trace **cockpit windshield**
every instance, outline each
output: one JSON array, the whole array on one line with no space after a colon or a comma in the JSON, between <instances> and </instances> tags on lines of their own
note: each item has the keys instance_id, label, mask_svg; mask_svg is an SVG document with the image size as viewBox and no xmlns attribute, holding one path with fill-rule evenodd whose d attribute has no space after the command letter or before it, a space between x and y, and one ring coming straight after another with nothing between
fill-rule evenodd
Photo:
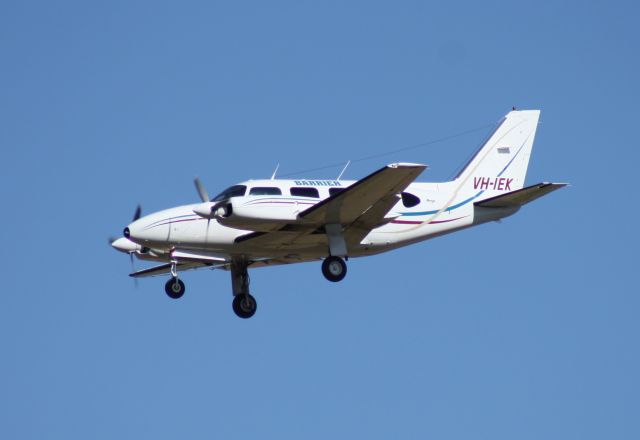
<instances>
[{"instance_id":1,"label":"cockpit windshield","mask_svg":"<svg viewBox=\"0 0 640 440\"><path fill-rule=\"evenodd\" d=\"M245 185L235 185L228 188L218 195L210 201L214 202L220 201L228 199L232 197L244 196L247 188Z\"/></svg>"}]
</instances>

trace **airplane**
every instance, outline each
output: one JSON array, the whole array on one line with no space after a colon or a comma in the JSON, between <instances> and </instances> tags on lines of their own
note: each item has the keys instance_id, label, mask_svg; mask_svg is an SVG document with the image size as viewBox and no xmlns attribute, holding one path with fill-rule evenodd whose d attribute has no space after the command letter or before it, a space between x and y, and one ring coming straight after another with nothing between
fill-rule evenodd
<instances>
[{"instance_id":1,"label":"airplane","mask_svg":"<svg viewBox=\"0 0 640 440\"><path fill-rule=\"evenodd\" d=\"M415 163L395 163L387 165L359 180L291 179L249 180L230 186L212 199L197 176L195 183L201 202L172 208L142 216L139 205L131 222L123 231L124 236L112 241L113 248L142 260L158 261L160 265L131 273L134 278L169 275L164 291L170 298L179 299L185 292L185 284L178 276L182 271L201 268L220 269L230 272L234 313L241 318L250 318L256 313L257 302L250 292L249 269L321 260L322 275L331 282L339 282L347 276L347 259L378 254L513 215L524 205L568 184L543 182L524 187L525 179L540 114L540 110L513 110L506 115L453 180L445 182L421 183L414 181L428 166Z\"/></svg>"}]
</instances>

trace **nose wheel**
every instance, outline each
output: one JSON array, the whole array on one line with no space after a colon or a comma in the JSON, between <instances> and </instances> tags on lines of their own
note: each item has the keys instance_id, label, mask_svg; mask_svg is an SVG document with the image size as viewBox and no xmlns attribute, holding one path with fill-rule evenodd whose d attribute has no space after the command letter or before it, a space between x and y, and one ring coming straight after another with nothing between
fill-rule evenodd
<instances>
[{"instance_id":1,"label":"nose wheel","mask_svg":"<svg viewBox=\"0 0 640 440\"><path fill-rule=\"evenodd\" d=\"M185 285L182 280L181 280L176 277L171 277L173 278L169 279L165 285L165 291L168 296L173 299L177 299L181 298L184 294L185 290Z\"/></svg>"},{"instance_id":2,"label":"nose wheel","mask_svg":"<svg viewBox=\"0 0 640 440\"><path fill-rule=\"evenodd\" d=\"M322 266L322 272L326 279L332 282L338 282L345 278L347 271L347 266L345 262L342 258L334 256L329 256L323 261Z\"/></svg>"}]
</instances>

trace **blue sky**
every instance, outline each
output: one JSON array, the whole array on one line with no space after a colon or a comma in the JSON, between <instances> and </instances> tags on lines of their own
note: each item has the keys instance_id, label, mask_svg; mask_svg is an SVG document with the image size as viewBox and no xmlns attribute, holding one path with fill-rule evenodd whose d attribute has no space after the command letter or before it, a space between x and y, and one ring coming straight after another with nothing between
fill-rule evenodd
<instances>
[{"instance_id":1,"label":"blue sky","mask_svg":"<svg viewBox=\"0 0 640 440\"><path fill-rule=\"evenodd\" d=\"M3 204L0 313L0 437L16 439L123 438L296 438L441 439L638 438L640 434L640 367L637 272L638 214L635 192L638 158L638 6L632 2L448 2L437 6L426 2L24 2L0 4L0 147L3 155L0 188ZM323 280L318 263L253 271L251 288L260 305L255 317L245 322L232 315L229 274L208 271L186 274L187 292L181 301L170 301L163 292L164 278L141 280L137 288L127 276L130 261L107 246L107 236L120 234L139 202L147 212L198 200L191 180L198 174L212 193L243 179L269 177L278 162L281 175L383 153L495 123L513 106L543 110L527 181L568 181L572 186L536 202L509 219L371 258L350 260L349 277L336 285ZM351 165L344 177L356 179L394 160L429 163L423 180L446 180L482 140L488 128L444 142ZM300 177L336 178L338 166Z\"/></svg>"}]
</instances>

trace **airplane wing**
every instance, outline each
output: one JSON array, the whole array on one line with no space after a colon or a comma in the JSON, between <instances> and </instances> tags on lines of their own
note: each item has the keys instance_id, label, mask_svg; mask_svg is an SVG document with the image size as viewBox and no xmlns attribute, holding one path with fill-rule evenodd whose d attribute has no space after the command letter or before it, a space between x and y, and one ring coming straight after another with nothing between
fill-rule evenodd
<instances>
[{"instance_id":1,"label":"airplane wing","mask_svg":"<svg viewBox=\"0 0 640 440\"><path fill-rule=\"evenodd\" d=\"M177 261L177 267L178 271L192 270L207 267L212 269L217 268L225 268L230 262L223 255L214 253L201 251L197 252L177 249L171 252L171 259ZM171 272L171 264L168 263L134 272L129 275L135 278L149 277L167 274Z\"/></svg>"},{"instance_id":2,"label":"airplane wing","mask_svg":"<svg viewBox=\"0 0 640 440\"><path fill-rule=\"evenodd\" d=\"M398 216L392 217L387 217L387 213L394 207L401 197L393 193L381 199L346 228L344 233L345 239L348 245L352 245L360 243L365 236L373 229L381 226L394 220Z\"/></svg>"},{"instance_id":3,"label":"airplane wing","mask_svg":"<svg viewBox=\"0 0 640 440\"><path fill-rule=\"evenodd\" d=\"M168 274L171 272L171 263L161 265L138 271L129 274L130 277L137 278L151 277L156 276ZM214 265L204 262L189 262L185 263L178 263L177 268L179 272L206 267L215 267Z\"/></svg>"},{"instance_id":4,"label":"airplane wing","mask_svg":"<svg viewBox=\"0 0 640 440\"><path fill-rule=\"evenodd\" d=\"M388 165L351 185L341 192L330 197L300 213L299 217L304 223L321 225L334 224L349 225L353 223L371 208L386 198L400 193L425 169L427 165L404 163Z\"/></svg>"},{"instance_id":5,"label":"airplane wing","mask_svg":"<svg viewBox=\"0 0 640 440\"><path fill-rule=\"evenodd\" d=\"M327 224L341 224L344 228L344 237L348 244L359 243L371 230L392 220L385 217L389 211L400 199L399 195L427 166L419 164L400 163L389 165L356 182L342 191L322 201L299 214L300 221L296 223L286 224L278 231L270 232L251 232L235 239L238 244L246 243L248 247L266 247L293 250L297 248L327 244L327 238L321 227Z\"/></svg>"},{"instance_id":6,"label":"airplane wing","mask_svg":"<svg viewBox=\"0 0 640 440\"><path fill-rule=\"evenodd\" d=\"M188 270L192 270L204 268L228 270L230 263L228 262L212 263L204 261L188 261L190 262L178 263L177 267L178 272L183 272ZM306 261L311 261L311 259L272 258L264 258L249 261L249 267L254 268L281 265L301 262ZM128 275L134 278L142 278L166 275L171 273L171 264L168 263L134 272Z\"/></svg>"},{"instance_id":7,"label":"airplane wing","mask_svg":"<svg viewBox=\"0 0 640 440\"><path fill-rule=\"evenodd\" d=\"M543 182L501 195L474 203L474 205L482 207L498 208L518 206L522 206L543 196L568 185L565 183L551 183Z\"/></svg>"}]
</instances>

